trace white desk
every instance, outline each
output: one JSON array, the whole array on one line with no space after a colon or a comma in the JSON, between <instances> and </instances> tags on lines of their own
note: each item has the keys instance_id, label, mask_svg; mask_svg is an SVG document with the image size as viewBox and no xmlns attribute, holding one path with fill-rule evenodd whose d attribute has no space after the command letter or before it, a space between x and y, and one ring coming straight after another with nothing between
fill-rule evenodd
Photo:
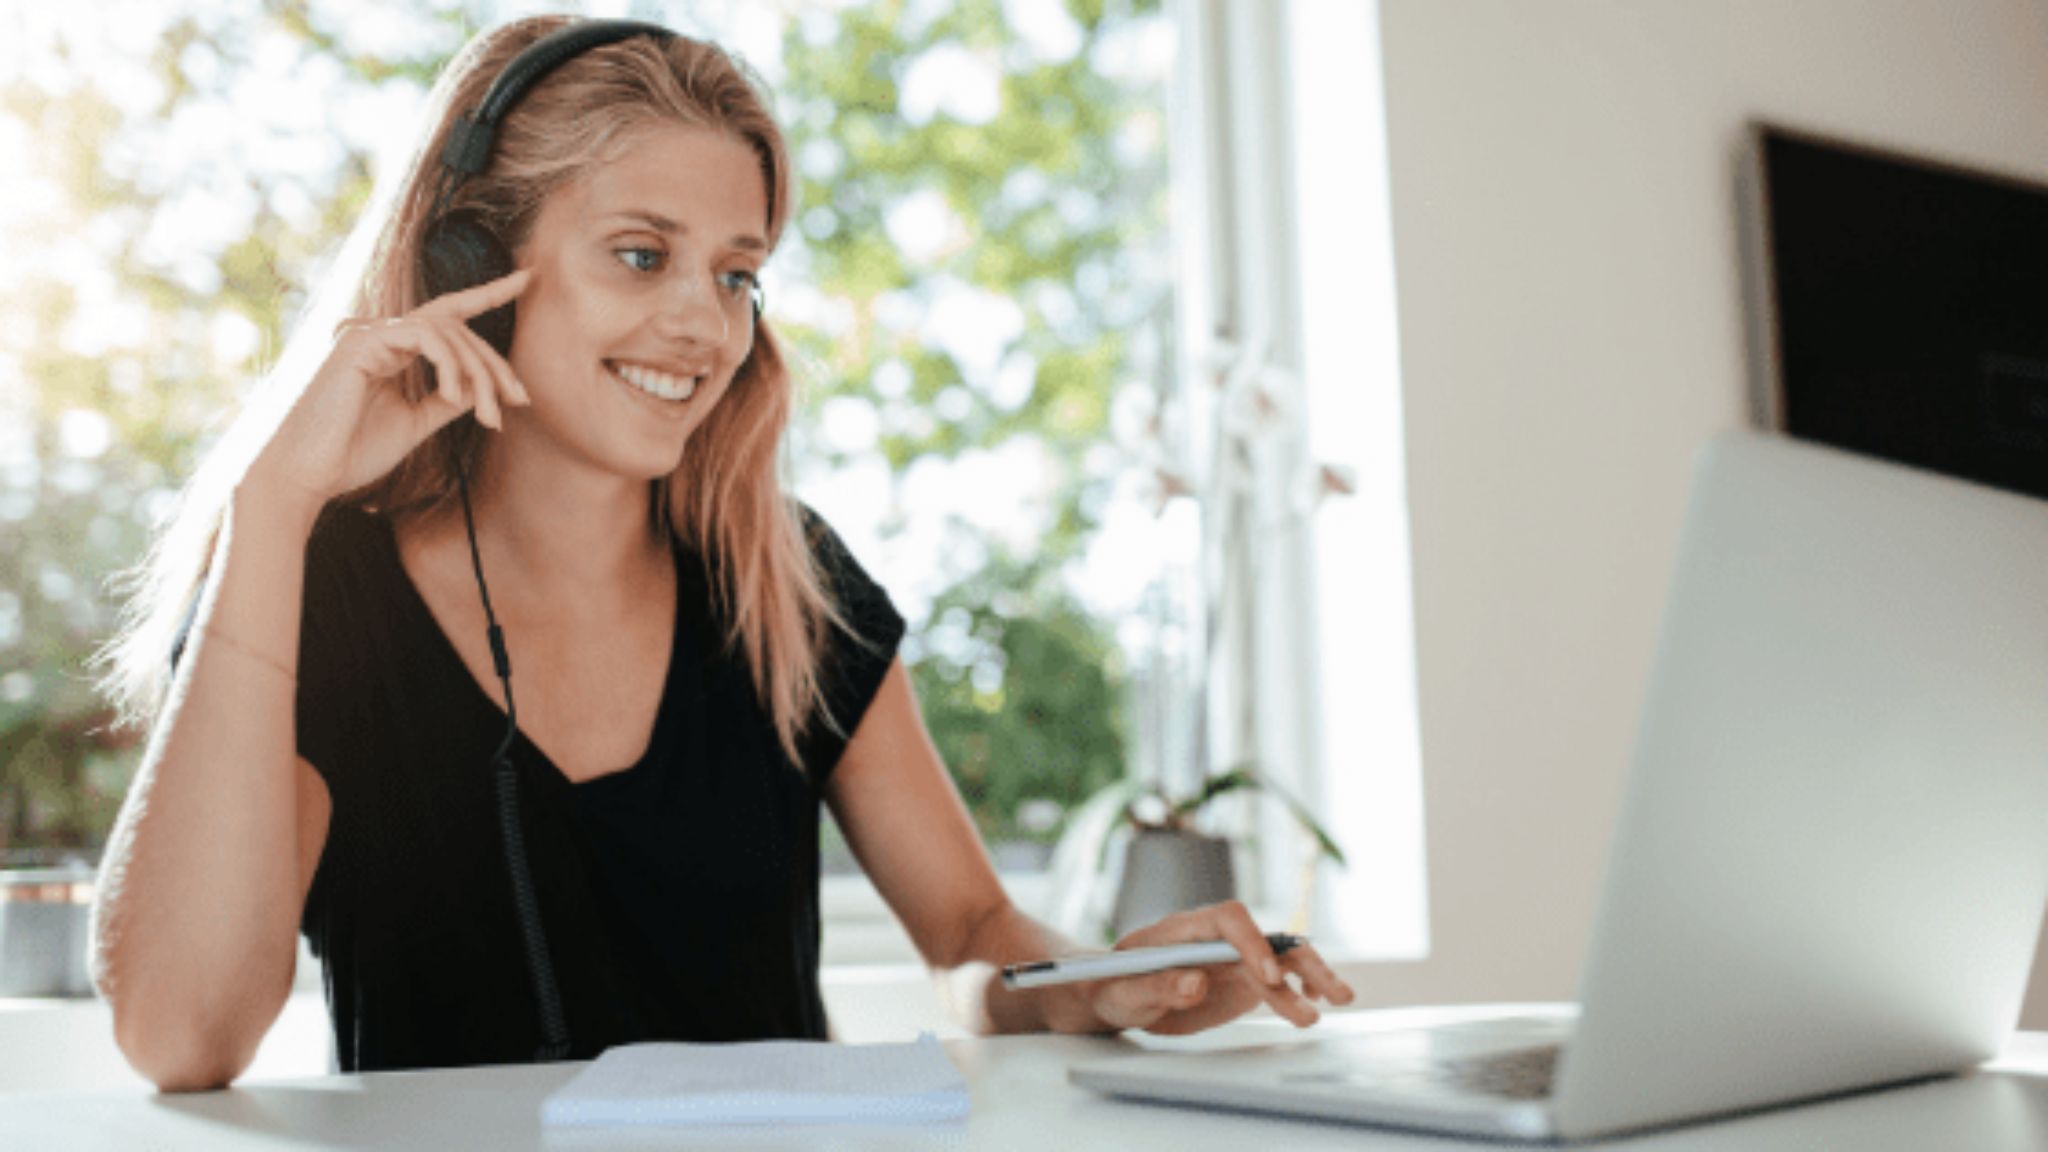
<instances>
[{"instance_id":1,"label":"white desk","mask_svg":"<svg viewBox=\"0 0 2048 1152\"><path fill-rule=\"evenodd\" d=\"M538 1121L539 1102L583 1066L572 1064L373 1074L245 1083L218 1093L163 1095L145 1091L0 1095L0 1149L86 1149L215 1152L375 1148L379 1150L681 1148L895 1149L1230 1150L1410 1149L1441 1152L1466 1144L1361 1127L1162 1107L1103 1098L1067 1084L1069 1064L1139 1047L1133 1038L1079 1038L1043 1035L945 1041L947 1051L973 1086L972 1119L957 1125L847 1129L794 1128L742 1134L668 1129L642 1132L542 1133ZM1999 1062L1971 1075L1597 1145L1604 1150L1816 1150L1984 1152L2048 1148L2048 1033L2020 1034ZM1299 1032L1281 1020L1249 1018L1198 1037L1163 1041L1142 1037L1144 1047L1180 1048L1273 1042L1282 1035L1310 1043L1319 1035L1468 1017L1469 1009L1328 1013L1316 1028Z\"/></svg>"}]
</instances>

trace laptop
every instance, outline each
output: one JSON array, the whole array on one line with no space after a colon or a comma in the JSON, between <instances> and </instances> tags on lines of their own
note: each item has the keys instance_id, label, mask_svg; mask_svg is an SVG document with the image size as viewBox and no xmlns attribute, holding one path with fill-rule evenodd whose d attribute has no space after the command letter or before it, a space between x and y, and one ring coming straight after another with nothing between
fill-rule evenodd
<instances>
[{"instance_id":1,"label":"laptop","mask_svg":"<svg viewBox=\"0 0 2048 1152\"><path fill-rule=\"evenodd\" d=\"M2015 1027L2048 894L2048 502L1779 436L1732 431L1710 441L1697 460L1671 587L1575 1012L1464 1023L1439 1031L1357 1034L1226 1051L1129 1054L1071 1066L1072 1083L1120 1097L1531 1141L1571 1142L1959 1072L1995 1055Z\"/></svg>"}]
</instances>

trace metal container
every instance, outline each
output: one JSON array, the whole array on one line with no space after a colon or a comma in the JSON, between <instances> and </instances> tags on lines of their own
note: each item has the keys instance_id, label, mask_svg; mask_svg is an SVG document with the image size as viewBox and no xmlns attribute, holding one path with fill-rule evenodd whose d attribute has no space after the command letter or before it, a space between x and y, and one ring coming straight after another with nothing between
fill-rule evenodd
<instances>
[{"instance_id":1,"label":"metal container","mask_svg":"<svg viewBox=\"0 0 2048 1152\"><path fill-rule=\"evenodd\" d=\"M96 872L90 867L73 866L22 870L0 870L0 997L84 997L95 995L88 973L89 918Z\"/></svg>"},{"instance_id":2,"label":"metal container","mask_svg":"<svg viewBox=\"0 0 2048 1152\"><path fill-rule=\"evenodd\" d=\"M1231 899L1237 895L1230 840L1189 831L1144 828L1133 835L1125 851L1123 868L1112 915L1113 932L1117 938L1173 913Z\"/></svg>"}]
</instances>

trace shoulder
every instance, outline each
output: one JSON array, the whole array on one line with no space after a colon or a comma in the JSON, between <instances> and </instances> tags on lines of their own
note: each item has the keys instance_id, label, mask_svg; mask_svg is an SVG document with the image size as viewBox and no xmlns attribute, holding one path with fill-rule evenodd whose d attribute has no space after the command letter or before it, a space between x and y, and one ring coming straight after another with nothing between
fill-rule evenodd
<instances>
[{"instance_id":1,"label":"shoulder","mask_svg":"<svg viewBox=\"0 0 2048 1152\"><path fill-rule=\"evenodd\" d=\"M347 819L343 813L352 806L368 763L382 681L389 667L395 593L384 554L391 546L390 526L381 516L356 506L331 503L319 515L307 540L301 603L295 724L298 755L314 767L327 785L335 811L329 833Z\"/></svg>"},{"instance_id":2,"label":"shoulder","mask_svg":"<svg viewBox=\"0 0 2048 1152\"><path fill-rule=\"evenodd\" d=\"M390 574L395 541L390 523L383 516L355 505L330 503L318 516L306 543L302 616L308 627L332 632L352 628L377 617L393 592Z\"/></svg>"},{"instance_id":3,"label":"shoulder","mask_svg":"<svg viewBox=\"0 0 2048 1152\"><path fill-rule=\"evenodd\" d=\"M844 545L837 533L821 513L808 503L800 499L791 498L790 503L802 535L815 554L827 546L843 551Z\"/></svg>"},{"instance_id":4,"label":"shoulder","mask_svg":"<svg viewBox=\"0 0 2048 1152\"><path fill-rule=\"evenodd\" d=\"M799 526L811 556L826 584L828 590L844 609L861 615L879 605L888 605L888 594L856 557L842 536L815 508L800 500L792 500Z\"/></svg>"},{"instance_id":5,"label":"shoulder","mask_svg":"<svg viewBox=\"0 0 2048 1152\"><path fill-rule=\"evenodd\" d=\"M846 549L846 543L817 509L802 500L788 502L797 514L797 531L803 535L803 541L811 550L811 557L821 564L837 564L843 560L852 560L852 553Z\"/></svg>"},{"instance_id":6,"label":"shoulder","mask_svg":"<svg viewBox=\"0 0 2048 1152\"><path fill-rule=\"evenodd\" d=\"M316 518L307 542L309 556L317 552L324 556L346 555L360 552L375 545L377 533L388 533L389 527L381 517L360 506L338 502L331 502L324 507Z\"/></svg>"},{"instance_id":7,"label":"shoulder","mask_svg":"<svg viewBox=\"0 0 2048 1152\"><path fill-rule=\"evenodd\" d=\"M801 501L791 501L837 617L824 629L817 667L823 723L808 723L798 741L801 758L820 782L828 777L884 680L906 632L906 621L884 588L862 566L839 533L813 508Z\"/></svg>"},{"instance_id":8,"label":"shoulder","mask_svg":"<svg viewBox=\"0 0 2048 1152\"><path fill-rule=\"evenodd\" d=\"M309 589L359 581L368 570L367 565L378 547L389 540L389 527L378 517L362 507L330 502L316 517L305 546L305 577Z\"/></svg>"}]
</instances>

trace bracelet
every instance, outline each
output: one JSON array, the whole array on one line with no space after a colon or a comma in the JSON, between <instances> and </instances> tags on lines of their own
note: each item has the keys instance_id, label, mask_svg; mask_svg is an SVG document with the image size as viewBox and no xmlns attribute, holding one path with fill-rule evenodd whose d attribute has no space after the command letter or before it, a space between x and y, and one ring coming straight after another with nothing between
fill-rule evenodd
<instances>
[{"instance_id":1,"label":"bracelet","mask_svg":"<svg viewBox=\"0 0 2048 1152\"><path fill-rule=\"evenodd\" d=\"M207 626L200 629L202 633L230 649L238 651L278 671L295 684L297 679L295 672L273 657L249 647Z\"/></svg>"}]
</instances>

